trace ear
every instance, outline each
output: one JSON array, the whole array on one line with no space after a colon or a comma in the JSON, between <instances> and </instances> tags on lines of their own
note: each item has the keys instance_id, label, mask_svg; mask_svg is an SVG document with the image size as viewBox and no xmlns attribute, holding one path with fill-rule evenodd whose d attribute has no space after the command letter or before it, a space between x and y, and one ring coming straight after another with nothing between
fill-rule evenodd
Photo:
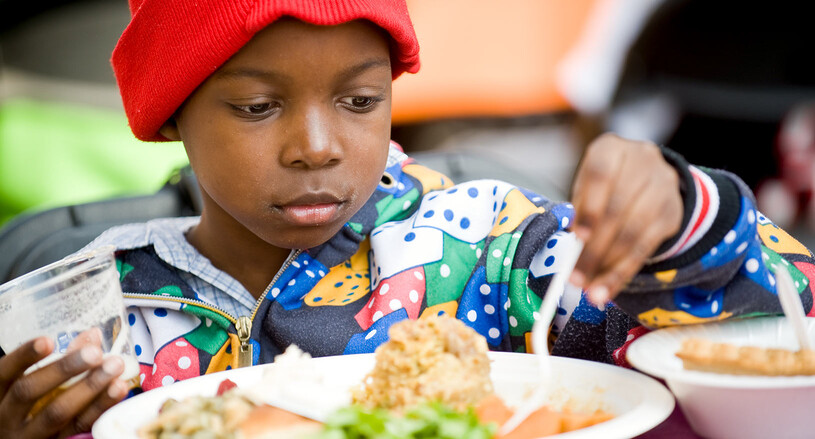
<instances>
[{"instance_id":1,"label":"ear","mask_svg":"<svg viewBox=\"0 0 815 439\"><path fill-rule=\"evenodd\" d=\"M176 122L174 117L172 117L166 121L159 130L159 134L172 141L180 141L181 139L180 133Z\"/></svg>"}]
</instances>

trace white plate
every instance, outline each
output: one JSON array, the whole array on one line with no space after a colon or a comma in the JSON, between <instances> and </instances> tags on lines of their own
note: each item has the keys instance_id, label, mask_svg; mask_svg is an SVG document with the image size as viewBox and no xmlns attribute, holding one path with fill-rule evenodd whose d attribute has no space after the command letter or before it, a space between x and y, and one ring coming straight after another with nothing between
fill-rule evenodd
<instances>
[{"instance_id":1,"label":"white plate","mask_svg":"<svg viewBox=\"0 0 815 439\"><path fill-rule=\"evenodd\" d=\"M759 388L776 388L810 386L815 386L815 376L774 377L733 375L684 370L681 360L674 354L679 350L682 340L689 337L705 338L717 342L725 342L741 346L771 347L798 350L798 345L793 330L784 317L762 317L698 325L681 326L657 330L646 334L634 341L627 350L627 361L637 369L650 375L665 379L673 379L685 382L716 387ZM815 340L815 318L806 318L808 334Z\"/></svg>"},{"instance_id":2,"label":"white plate","mask_svg":"<svg viewBox=\"0 0 815 439\"><path fill-rule=\"evenodd\" d=\"M684 370L681 359L675 356L684 338L696 337L743 346L773 347L797 350L798 345L792 328L784 317L762 317L714 323L666 328L647 333L633 342L627 351L627 360L637 369L650 375L664 379L675 396L691 427L702 436L713 438L738 437L742 438L793 437L812 437L810 422L811 408L815 406L815 376L747 376ZM807 318L807 332L815 341L815 319Z\"/></svg>"},{"instance_id":3,"label":"white plate","mask_svg":"<svg viewBox=\"0 0 815 439\"><path fill-rule=\"evenodd\" d=\"M565 439L610 438L629 438L650 430L668 417L674 408L674 398L662 384L643 374L611 365L559 357L552 357L554 380L557 386L552 393L552 405L592 409L604 409L616 415L612 420L590 427L550 437ZM175 383L169 386L149 391L122 402L103 414L93 427L93 439L136 439L136 429L154 418L163 402L169 398L181 399L192 395L214 395L220 382L227 378L241 387L251 386L262 378L264 368L276 367L271 364L216 373ZM535 355L497 352L489 352L492 362L491 375L496 391L509 405L516 405L536 381L538 368ZM340 392L360 382L374 364L374 354L313 358L315 369L332 385L326 392Z\"/></svg>"}]
</instances>

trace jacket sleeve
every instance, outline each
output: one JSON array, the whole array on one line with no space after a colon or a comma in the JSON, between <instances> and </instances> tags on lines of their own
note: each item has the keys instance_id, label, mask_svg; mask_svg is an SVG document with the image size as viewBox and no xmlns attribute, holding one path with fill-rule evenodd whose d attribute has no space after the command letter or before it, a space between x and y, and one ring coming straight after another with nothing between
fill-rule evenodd
<instances>
[{"instance_id":1,"label":"jacket sleeve","mask_svg":"<svg viewBox=\"0 0 815 439\"><path fill-rule=\"evenodd\" d=\"M806 314L813 315L811 280L815 277L815 260L808 249L758 211L751 190L736 176L727 172L688 165L678 154L666 149L663 154L681 174L685 211L682 231L662 246L658 252L615 300L617 306L649 328L714 321L731 318L777 314L782 312L777 296L774 274L777 267L782 264L788 268L797 286Z\"/></svg>"},{"instance_id":2,"label":"jacket sleeve","mask_svg":"<svg viewBox=\"0 0 815 439\"><path fill-rule=\"evenodd\" d=\"M587 300L581 290L567 285L562 297L551 328L552 354L625 365L625 349L635 338L653 328L782 313L776 293L774 273L779 264L787 266L798 288L805 312L814 316L811 282L815 277L815 262L810 251L758 211L751 190L736 176L727 172L689 165L681 156L664 148L663 155L679 171L684 205L684 215L681 231L663 244L624 290L604 309L599 309ZM558 270L559 253L574 239L567 227L554 230L542 240L530 239L545 229L535 225L545 222L546 215L541 215L525 229L523 242L530 244L535 255L529 260L528 295L538 305L554 272ZM550 213L571 210L570 204L547 206ZM510 297L514 294L520 299L524 289L510 287ZM516 251L516 260L522 258L530 249ZM569 222L571 217L554 215L557 221ZM530 350L528 345L515 343L515 349ZM527 321L510 314L517 321Z\"/></svg>"}]
</instances>

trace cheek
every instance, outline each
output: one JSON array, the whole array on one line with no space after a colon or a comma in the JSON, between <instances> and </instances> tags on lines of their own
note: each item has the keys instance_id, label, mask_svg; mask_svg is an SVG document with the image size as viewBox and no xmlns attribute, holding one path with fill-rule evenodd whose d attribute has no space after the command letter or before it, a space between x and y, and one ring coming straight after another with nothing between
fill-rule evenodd
<instances>
[{"instance_id":1,"label":"cheek","mask_svg":"<svg viewBox=\"0 0 815 439\"><path fill-rule=\"evenodd\" d=\"M342 143L346 145L346 160L353 162L352 168L356 181L361 183L365 182L368 187L372 181L374 187L378 184L386 164L389 150L391 129L390 112L382 111L378 117L369 119L363 123L353 123L345 125L348 129L344 130Z\"/></svg>"},{"instance_id":2,"label":"cheek","mask_svg":"<svg viewBox=\"0 0 815 439\"><path fill-rule=\"evenodd\" d=\"M356 180L362 183L360 190L365 191L364 195L365 201L372 194L380 183L387 161L389 146L389 141L384 143L384 146L380 143L368 149L365 153L360 155L361 162L356 165Z\"/></svg>"},{"instance_id":3,"label":"cheek","mask_svg":"<svg viewBox=\"0 0 815 439\"><path fill-rule=\"evenodd\" d=\"M195 130L190 130L184 141L188 155L193 166L198 166L202 172L212 173L213 175L232 173L233 178L237 175L250 176L255 168L261 167L269 159L263 155L266 150L259 139L265 138L251 133L246 133L228 124L220 123L215 119L205 124L198 124Z\"/></svg>"},{"instance_id":4,"label":"cheek","mask_svg":"<svg viewBox=\"0 0 815 439\"><path fill-rule=\"evenodd\" d=\"M188 148L191 164L202 188L216 203L226 210L241 209L254 209L257 200L263 199L264 191L268 189L270 172L267 157L252 148L251 143L245 139L213 134L210 138L200 137Z\"/></svg>"}]
</instances>

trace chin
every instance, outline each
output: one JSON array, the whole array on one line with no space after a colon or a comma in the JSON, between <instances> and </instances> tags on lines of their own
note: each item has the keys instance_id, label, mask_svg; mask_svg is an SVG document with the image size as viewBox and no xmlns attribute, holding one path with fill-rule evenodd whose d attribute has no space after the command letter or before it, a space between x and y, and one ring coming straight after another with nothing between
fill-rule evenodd
<instances>
[{"instance_id":1,"label":"chin","mask_svg":"<svg viewBox=\"0 0 815 439\"><path fill-rule=\"evenodd\" d=\"M317 226L311 228L301 229L296 231L292 231L287 233L291 239L286 241L280 241L280 235L273 236L274 240L266 241L277 247L293 249L309 249L323 244L330 240L343 226L327 228L327 226Z\"/></svg>"}]
</instances>

